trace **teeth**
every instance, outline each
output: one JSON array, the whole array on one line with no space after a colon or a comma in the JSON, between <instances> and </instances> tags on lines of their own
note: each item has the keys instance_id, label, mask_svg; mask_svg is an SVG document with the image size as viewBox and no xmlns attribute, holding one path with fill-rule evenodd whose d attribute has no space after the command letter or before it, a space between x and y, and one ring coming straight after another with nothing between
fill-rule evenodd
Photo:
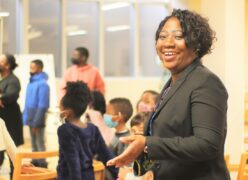
<instances>
[{"instance_id":1,"label":"teeth","mask_svg":"<svg viewBox=\"0 0 248 180\"><path fill-rule=\"evenodd\" d=\"M171 52L165 52L165 55L168 56L175 55L177 53Z\"/></svg>"}]
</instances>

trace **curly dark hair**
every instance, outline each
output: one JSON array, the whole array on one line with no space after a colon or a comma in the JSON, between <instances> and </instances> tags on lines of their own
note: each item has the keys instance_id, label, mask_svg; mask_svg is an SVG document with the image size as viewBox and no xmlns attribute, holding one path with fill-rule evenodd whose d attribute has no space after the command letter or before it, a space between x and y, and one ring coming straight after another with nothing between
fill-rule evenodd
<instances>
[{"instance_id":1,"label":"curly dark hair","mask_svg":"<svg viewBox=\"0 0 248 180\"><path fill-rule=\"evenodd\" d=\"M159 26L156 32L155 39L157 41L159 37L159 35L168 19L172 17L176 17L180 22L181 27L183 32L183 36L186 43L187 48L194 50L197 54L199 58L200 58L209 53L211 53L211 47L213 43L213 42L216 38L215 36L215 32L211 29L208 23L208 19L203 17L199 14L188 10L174 9L171 15L168 16L160 22Z\"/></svg>"},{"instance_id":2,"label":"curly dark hair","mask_svg":"<svg viewBox=\"0 0 248 180\"><path fill-rule=\"evenodd\" d=\"M78 82L67 82L66 88L66 93L62 99L61 100L61 104L64 108L68 108L72 110L74 113L76 118L79 118L85 111L90 101L91 103L92 99L91 93L86 83L85 83L81 81L76 81Z\"/></svg>"}]
</instances>

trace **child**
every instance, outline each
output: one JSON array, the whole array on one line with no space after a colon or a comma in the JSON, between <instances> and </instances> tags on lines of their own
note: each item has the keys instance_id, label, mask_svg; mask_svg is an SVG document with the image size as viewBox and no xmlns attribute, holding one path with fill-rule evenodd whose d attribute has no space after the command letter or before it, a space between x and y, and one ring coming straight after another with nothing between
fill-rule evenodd
<instances>
[{"instance_id":1,"label":"child","mask_svg":"<svg viewBox=\"0 0 248 180\"><path fill-rule=\"evenodd\" d=\"M106 102L104 97L102 93L98 91L92 91L92 93L93 101L91 102L89 106L89 110L87 111L87 115L88 121L92 123L98 127L106 143L108 146L114 134L114 130L111 128L107 127L105 123L104 124L103 115L105 114L106 110Z\"/></svg>"},{"instance_id":2,"label":"child","mask_svg":"<svg viewBox=\"0 0 248 180\"><path fill-rule=\"evenodd\" d=\"M128 146L127 144L123 144L119 139L120 137L129 136L130 132L128 128L126 127L126 123L132 115L133 111L132 105L131 104L129 100L125 98L115 98L110 100L109 104L107 106L106 113L104 116L104 121L107 126L111 128L115 128L115 133L109 145L109 147L115 155L116 156L120 155L127 147ZM109 173L109 171L105 171L105 179L108 180L113 180L113 178Z\"/></svg>"},{"instance_id":3,"label":"child","mask_svg":"<svg viewBox=\"0 0 248 180\"><path fill-rule=\"evenodd\" d=\"M131 120L130 125L131 129L131 133L135 135L136 134L142 134L143 136L144 126L144 125L148 118L150 114L151 113L147 113L143 112L145 113L139 113L134 116Z\"/></svg>"},{"instance_id":4,"label":"child","mask_svg":"<svg viewBox=\"0 0 248 180\"><path fill-rule=\"evenodd\" d=\"M150 115L150 113L138 113L132 118L130 124L131 130L131 134L136 135L142 135L144 130L144 125L145 123L148 119ZM122 180L153 180L153 173L152 171L148 171L146 174L141 177L142 176L134 176L133 172L132 167L123 167L125 168L120 168L119 175L119 179Z\"/></svg>"},{"instance_id":5,"label":"child","mask_svg":"<svg viewBox=\"0 0 248 180\"><path fill-rule=\"evenodd\" d=\"M132 115L133 111L132 105L131 104L129 100L125 98L115 98L111 100L107 106L107 110L105 115L104 116L104 121L107 126L111 128L115 128L115 134L110 143L109 147L117 157L119 155L127 148L125 147L129 146L124 144L119 141L119 137L129 136L130 132L128 128L126 127L126 123Z\"/></svg>"},{"instance_id":6,"label":"child","mask_svg":"<svg viewBox=\"0 0 248 180\"><path fill-rule=\"evenodd\" d=\"M66 93L60 103L60 116L64 119L65 123L61 125L58 129L59 149L59 160L57 170L59 180L80 180L85 179L90 180L94 180L94 173L92 163L94 155L98 154L100 158L104 164L110 159L114 157L113 153L106 146L101 134L96 126L90 123L84 123L80 121L80 117L85 111L89 102L91 101L91 96L90 91L86 84L78 81L79 82L68 82L66 88L65 87ZM109 168L109 170L116 179L118 170L113 167Z\"/></svg>"},{"instance_id":7,"label":"child","mask_svg":"<svg viewBox=\"0 0 248 180\"><path fill-rule=\"evenodd\" d=\"M137 111L138 113L143 112L150 112L154 111L156 105L158 100L159 95L160 94L155 91L151 90L147 90L143 92L140 99L137 104Z\"/></svg>"}]
</instances>

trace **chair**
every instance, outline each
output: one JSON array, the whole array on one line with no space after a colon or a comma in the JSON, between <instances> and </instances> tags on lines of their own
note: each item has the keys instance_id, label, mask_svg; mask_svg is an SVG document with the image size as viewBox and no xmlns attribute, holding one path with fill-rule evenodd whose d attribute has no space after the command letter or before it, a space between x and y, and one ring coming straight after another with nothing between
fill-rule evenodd
<instances>
[{"instance_id":1,"label":"chair","mask_svg":"<svg viewBox=\"0 0 248 180\"><path fill-rule=\"evenodd\" d=\"M34 167L23 167L22 164L22 160L25 159L39 159L58 156L58 151L51 151L47 152L35 152L21 153L17 153L15 158L14 167L13 180L39 180L56 179L57 175L57 174L56 170L51 170L46 168Z\"/></svg>"},{"instance_id":2,"label":"chair","mask_svg":"<svg viewBox=\"0 0 248 180\"><path fill-rule=\"evenodd\" d=\"M228 166L229 168L230 156L229 154L225 154L224 157L227 168Z\"/></svg>"},{"instance_id":3,"label":"chair","mask_svg":"<svg viewBox=\"0 0 248 180\"><path fill-rule=\"evenodd\" d=\"M95 180L104 180L105 172L104 173L105 167L102 162L94 160L93 162L93 166L94 170Z\"/></svg>"},{"instance_id":4,"label":"chair","mask_svg":"<svg viewBox=\"0 0 248 180\"><path fill-rule=\"evenodd\" d=\"M248 153L242 153L240 162L238 172L238 176L237 180L248 180L248 170L247 166L248 158Z\"/></svg>"}]
</instances>

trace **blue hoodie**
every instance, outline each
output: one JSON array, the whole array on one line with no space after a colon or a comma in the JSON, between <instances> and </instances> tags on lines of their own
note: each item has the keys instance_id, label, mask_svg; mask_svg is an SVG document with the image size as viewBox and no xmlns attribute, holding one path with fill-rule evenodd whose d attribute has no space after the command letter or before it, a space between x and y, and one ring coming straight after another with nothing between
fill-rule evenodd
<instances>
[{"instance_id":1,"label":"blue hoodie","mask_svg":"<svg viewBox=\"0 0 248 180\"><path fill-rule=\"evenodd\" d=\"M30 81L27 87L26 94L26 98L24 110L23 115L23 123L24 125L28 125L35 128L44 127L45 125L45 115L49 107L49 87L47 83L48 76L45 72L41 72L32 76L31 75Z\"/></svg>"}]
</instances>

